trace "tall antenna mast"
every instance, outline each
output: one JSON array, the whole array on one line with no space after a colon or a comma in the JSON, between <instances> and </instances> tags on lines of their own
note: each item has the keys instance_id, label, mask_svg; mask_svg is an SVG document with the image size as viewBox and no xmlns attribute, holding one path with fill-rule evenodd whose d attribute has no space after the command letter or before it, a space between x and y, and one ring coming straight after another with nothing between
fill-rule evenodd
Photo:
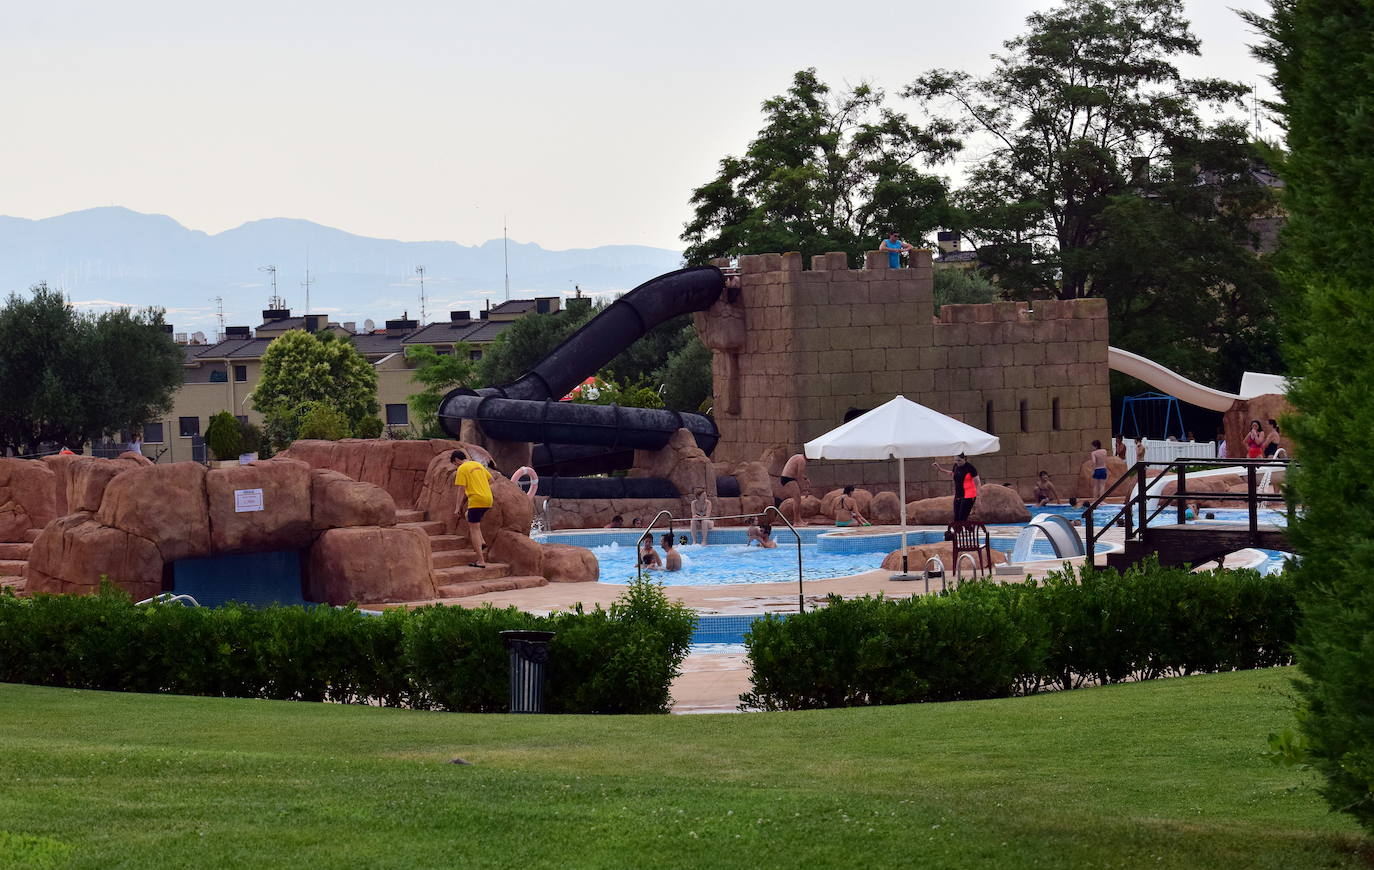
<instances>
[{"instance_id":1,"label":"tall antenna mast","mask_svg":"<svg viewBox=\"0 0 1374 870\"><path fill-rule=\"evenodd\" d=\"M424 278L425 276L425 268L422 264L415 267L415 273L419 276L420 292L420 327L426 326L426 302Z\"/></svg>"},{"instance_id":2,"label":"tall antenna mast","mask_svg":"<svg viewBox=\"0 0 1374 870\"><path fill-rule=\"evenodd\" d=\"M277 267L274 265L259 266L259 271L266 272L270 274L272 289L272 293L268 304L270 309L280 310L285 308L285 301L280 296L278 292L277 281Z\"/></svg>"},{"instance_id":3,"label":"tall antenna mast","mask_svg":"<svg viewBox=\"0 0 1374 870\"><path fill-rule=\"evenodd\" d=\"M503 215L503 250L505 281L505 298L508 302L510 298L509 266L508 257L508 236L506 219Z\"/></svg>"},{"instance_id":4,"label":"tall antenna mast","mask_svg":"<svg viewBox=\"0 0 1374 870\"><path fill-rule=\"evenodd\" d=\"M310 287L314 282L310 276L309 265L309 256L307 250L306 260L305 280L300 284L304 288L305 296L305 310L303 313L304 317L310 315Z\"/></svg>"},{"instance_id":5,"label":"tall antenna mast","mask_svg":"<svg viewBox=\"0 0 1374 870\"><path fill-rule=\"evenodd\" d=\"M222 296L212 297L211 301L216 303L219 328L218 334L219 340L223 340L225 333L225 321Z\"/></svg>"}]
</instances>

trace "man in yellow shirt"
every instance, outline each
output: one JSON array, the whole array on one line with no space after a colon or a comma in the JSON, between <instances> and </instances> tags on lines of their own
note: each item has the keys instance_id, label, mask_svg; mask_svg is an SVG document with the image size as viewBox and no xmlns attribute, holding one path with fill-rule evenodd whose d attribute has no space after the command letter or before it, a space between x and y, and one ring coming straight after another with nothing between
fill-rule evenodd
<instances>
[{"instance_id":1,"label":"man in yellow shirt","mask_svg":"<svg viewBox=\"0 0 1374 870\"><path fill-rule=\"evenodd\" d=\"M492 475L483 465L468 458L463 450L453 450L449 458L457 466L453 484L459 488L459 499L454 513L465 516L469 529L469 536L476 554L476 561L469 563L471 567L486 567L484 557L484 541L480 524L482 517L493 504L493 498L490 486Z\"/></svg>"}]
</instances>

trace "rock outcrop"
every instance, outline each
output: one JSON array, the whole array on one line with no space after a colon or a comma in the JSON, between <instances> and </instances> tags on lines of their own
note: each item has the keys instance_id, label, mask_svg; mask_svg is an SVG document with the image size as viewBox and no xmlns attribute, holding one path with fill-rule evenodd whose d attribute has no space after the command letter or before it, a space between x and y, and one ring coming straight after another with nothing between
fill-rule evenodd
<instances>
[{"instance_id":1,"label":"rock outcrop","mask_svg":"<svg viewBox=\"0 0 1374 870\"><path fill-rule=\"evenodd\" d=\"M398 507L409 508L417 506L431 461L438 455L444 455L456 448L462 448L479 461L485 461L490 458L485 450L474 445L447 439L407 440L372 439L345 439L340 441L301 440L295 442L278 456L305 461L310 467L337 471L357 481L377 485L391 495Z\"/></svg>"},{"instance_id":2,"label":"rock outcrop","mask_svg":"<svg viewBox=\"0 0 1374 870\"><path fill-rule=\"evenodd\" d=\"M1029 510L1014 489L998 485L984 485L980 491L969 519L973 522L989 524L1027 522L1031 519ZM946 525L953 521L953 495L913 501L907 505L907 520L910 525Z\"/></svg>"},{"instance_id":3,"label":"rock outcrop","mask_svg":"<svg viewBox=\"0 0 1374 870\"><path fill-rule=\"evenodd\" d=\"M57 497L58 476L47 463L24 459L0 458L0 542L24 541L27 530L42 528L61 514Z\"/></svg>"},{"instance_id":4,"label":"rock outcrop","mask_svg":"<svg viewBox=\"0 0 1374 870\"><path fill-rule=\"evenodd\" d=\"M927 561L932 557L938 558L944 566L946 576L949 580L953 579L955 568L952 556L954 546L949 542L937 542L921 545L912 545L907 547L907 559L908 571L912 573L924 570ZM900 571L902 566L902 552L900 548L889 553L884 559L881 565L882 570L893 571ZM995 549L991 551L992 565L1008 563L1006 555ZM966 567L964 576L968 576L969 567L968 560L965 560ZM986 559L981 559L982 567L989 568Z\"/></svg>"},{"instance_id":5,"label":"rock outcrop","mask_svg":"<svg viewBox=\"0 0 1374 870\"><path fill-rule=\"evenodd\" d=\"M576 582L596 582L599 578L599 564L594 555L585 548L562 544L543 544L543 576L551 582L569 583Z\"/></svg>"},{"instance_id":6,"label":"rock outcrop","mask_svg":"<svg viewBox=\"0 0 1374 870\"><path fill-rule=\"evenodd\" d=\"M1083 461L1079 468L1075 484L1074 494L1082 501L1092 501L1094 490L1092 475L1093 463L1090 458ZM1109 487L1122 476L1126 473L1128 467L1126 462L1113 456L1109 456L1107 462L1108 473L1105 486ZM1125 489L1128 484L1124 484L1113 493L1113 497L1124 498L1127 494Z\"/></svg>"},{"instance_id":7,"label":"rock outcrop","mask_svg":"<svg viewBox=\"0 0 1374 870\"><path fill-rule=\"evenodd\" d=\"M429 537L417 529L374 527L330 529L322 533L310 550L303 592L306 599L340 605L353 601L382 603L433 599L438 595L430 568Z\"/></svg>"}]
</instances>

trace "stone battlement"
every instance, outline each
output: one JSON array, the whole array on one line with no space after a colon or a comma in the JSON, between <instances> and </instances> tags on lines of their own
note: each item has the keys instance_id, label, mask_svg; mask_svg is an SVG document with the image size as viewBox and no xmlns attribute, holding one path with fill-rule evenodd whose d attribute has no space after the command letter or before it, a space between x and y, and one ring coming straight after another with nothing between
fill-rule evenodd
<instances>
[{"instance_id":1,"label":"stone battlement","mask_svg":"<svg viewBox=\"0 0 1374 870\"><path fill-rule=\"evenodd\" d=\"M741 256L738 281L710 311L694 315L698 330L714 353L715 417L723 436L714 458L730 462L757 458L763 449L779 444L796 453L804 442L899 394L1001 437L1003 450L975 462L987 483L1015 482L1027 496L1041 468L1060 480L1064 494L1095 437L1106 443L1110 436L1107 355L1108 328L1105 301L1097 299L1027 303L1010 302L943 306L938 319L933 312L931 251L915 251L909 268L889 269L887 254L870 251L863 269L850 269L842 252L813 256L809 271L798 253ZM884 486L895 483L891 463L810 463L812 483L821 490L843 483ZM937 478L928 463L909 463L917 494L943 494L949 483Z\"/></svg>"}]
</instances>

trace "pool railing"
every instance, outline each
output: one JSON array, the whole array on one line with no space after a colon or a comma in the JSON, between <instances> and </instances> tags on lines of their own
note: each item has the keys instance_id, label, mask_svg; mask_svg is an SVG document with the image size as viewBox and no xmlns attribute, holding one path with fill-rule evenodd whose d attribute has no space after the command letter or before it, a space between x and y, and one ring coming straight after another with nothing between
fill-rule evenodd
<instances>
[{"instance_id":1,"label":"pool railing","mask_svg":"<svg viewBox=\"0 0 1374 870\"><path fill-rule=\"evenodd\" d=\"M670 511L665 510L659 511L636 540L635 549L636 579L643 580L643 561L640 555L640 549L646 537L650 537L654 529L661 520L667 519L666 530L672 535L674 521L688 523L695 521L709 521L735 519L750 519L756 522L762 517L770 514L776 515L794 536L796 549L798 593L798 613L805 613L803 577L802 546L801 535L795 527L776 506L768 506L760 513L707 517L695 517L687 518L673 517Z\"/></svg>"}]
</instances>

